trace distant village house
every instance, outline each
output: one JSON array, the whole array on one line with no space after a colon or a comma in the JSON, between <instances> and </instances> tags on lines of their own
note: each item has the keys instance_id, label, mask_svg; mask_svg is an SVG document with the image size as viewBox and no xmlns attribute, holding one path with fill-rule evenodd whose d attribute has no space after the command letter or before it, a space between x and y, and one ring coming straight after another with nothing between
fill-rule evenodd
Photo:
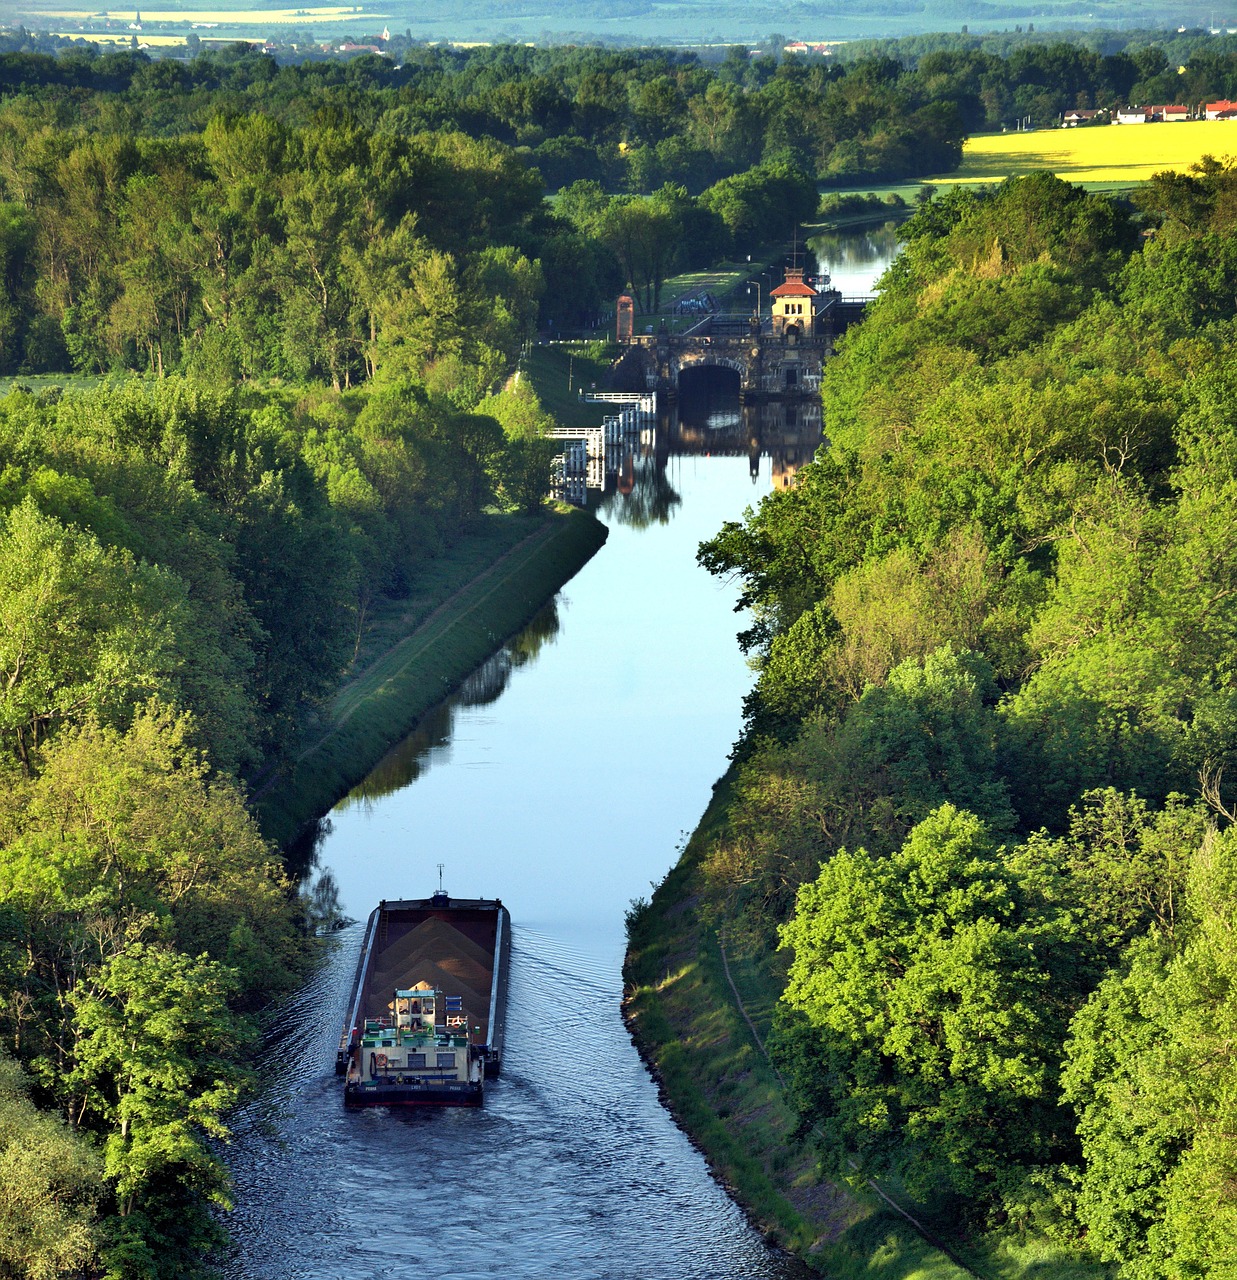
<instances>
[{"instance_id":1,"label":"distant village house","mask_svg":"<svg viewBox=\"0 0 1237 1280\"><path fill-rule=\"evenodd\" d=\"M1107 123L1108 115L1107 111L1086 109L1077 109L1065 113L1062 120L1063 127L1076 127L1093 123Z\"/></svg>"},{"instance_id":2,"label":"distant village house","mask_svg":"<svg viewBox=\"0 0 1237 1280\"><path fill-rule=\"evenodd\" d=\"M1189 106L1173 104L1140 107L1134 106L1118 109L1115 119L1119 124L1135 124L1159 122L1189 121L1194 115Z\"/></svg>"}]
</instances>

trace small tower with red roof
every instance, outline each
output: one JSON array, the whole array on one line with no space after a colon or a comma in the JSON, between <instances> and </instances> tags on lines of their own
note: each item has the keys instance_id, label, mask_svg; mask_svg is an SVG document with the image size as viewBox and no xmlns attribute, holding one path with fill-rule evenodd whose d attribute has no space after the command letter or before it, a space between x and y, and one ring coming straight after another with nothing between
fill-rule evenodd
<instances>
[{"instance_id":1,"label":"small tower with red roof","mask_svg":"<svg viewBox=\"0 0 1237 1280\"><path fill-rule=\"evenodd\" d=\"M811 336L813 332L814 318L814 302L818 293L804 281L804 269L800 267L786 267L784 282L770 291L773 335L791 342Z\"/></svg>"},{"instance_id":2,"label":"small tower with red roof","mask_svg":"<svg viewBox=\"0 0 1237 1280\"><path fill-rule=\"evenodd\" d=\"M634 302L631 296L623 293L616 301L616 339L619 344L631 342L634 332Z\"/></svg>"}]
</instances>

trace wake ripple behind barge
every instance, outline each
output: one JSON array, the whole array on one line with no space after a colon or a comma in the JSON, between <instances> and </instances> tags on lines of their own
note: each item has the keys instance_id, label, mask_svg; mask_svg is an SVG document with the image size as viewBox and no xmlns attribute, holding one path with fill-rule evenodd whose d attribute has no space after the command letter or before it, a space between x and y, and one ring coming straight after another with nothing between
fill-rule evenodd
<instances>
[{"instance_id":1,"label":"wake ripple behind barge","mask_svg":"<svg viewBox=\"0 0 1237 1280\"><path fill-rule=\"evenodd\" d=\"M499 1280L506 1277L569 1277L573 1280L726 1280L749 1277L782 1280L803 1274L798 1264L772 1254L708 1173L705 1164L666 1114L619 1018L620 983L611 965L515 924L503 1077L488 1086L484 1108L390 1112L380 1109L346 1113L332 1063L362 933L360 924L346 931L325 968L289 1008L263 1063L267 1082L259 1098L236 1117L228 1160L234 1174L238 1207L228 1221L234 1244L223 1271L230 1280L369 1277L447 1280Z\"/></svg>"}]
</instances>

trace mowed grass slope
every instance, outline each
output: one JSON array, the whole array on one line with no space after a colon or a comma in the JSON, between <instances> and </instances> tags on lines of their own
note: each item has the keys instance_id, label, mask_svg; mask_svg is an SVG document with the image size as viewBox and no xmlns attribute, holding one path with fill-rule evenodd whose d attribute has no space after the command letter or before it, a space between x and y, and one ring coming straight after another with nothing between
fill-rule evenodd
<instances>
[{"instance_id":1,"label":"mowed grass slope","mask_svg":"<svg viewBox=\"0 0 1237 1280\"><path fill-rule=\"evenodd\" d=\"M1208 154L1218 158L1237 154L1237 121L1204 121L1100 126L975 136L966 141L962 165L957 171L930 180L939 184L994 182L1040 170L1050 170L1066 181L1086 184L1135 185L1164 170L1184 171Z\"/></svg>"},{"instance_id":2,"label":"mowed grass slope","mask_svg":"<svg viewBox=\"0 0 1237 1280\"><path fill-rule=\"evenodd\" d=\"M949 1203L929 1207L915 1202L892 1180L858 1187L836 1186L820 1178L814 1141L796 1139L797 1121L782 1081L763 1051L784 981L786 957L730 935L725 910L709 898L704 864L713 841L726 838L732 776L718 783L712 801L678 861L648 903L629 916L629 946L624 967L625 1015L639 1048L656 1075L665 1100L722 1181L769 1239L795 1252L831 1280L1108 1280L1107 1268L1073 1256L1067 1245L1043 1238L993 1235L962 1242ZM932 1239L922 1236L898 1208L926 1227Z\"/></svg>"},{"instance_id":3,"label":"mowed grass slope","mask_svg":"<svg viewBox=\"0 0 1237 1280\"><path fill-rule=\"evenodd\" d=\"M966 1280L975 1274L940 1252L874 1194L835 1187L819 1178L812 1146L794 1141L796 1118L753 1030L763 1039L769 1031L782 977L767 961L731 941L724 961L716 923L702 909L701 858L724 826L730 780L724 780L684 852L647 907L632 914L625 968L625 1013L640 1050L656 1074L664 1098L713 1169L769 1240L800 1255L833 1280Z\"/></svg>"},{"instance_id":4,"label":"mowed grass slope","mask_svg":"<svg viewBox=\"0 0 1237 1280\"><path fill-rule=\"evenodd\" d=\"M307 743L296 758L286 762L273 780L253 796L266 835L284 845L365 777L387 752L503 643L527 623L604 543L608 530L590 514L573 510L531 521L497 516L504 532L470 541L443 574L403 610L393 609L383 618L352 677L343 683L318 723L307 731ZM513 540L491 561L505 532Z\"/></svg>"}]
</instances>

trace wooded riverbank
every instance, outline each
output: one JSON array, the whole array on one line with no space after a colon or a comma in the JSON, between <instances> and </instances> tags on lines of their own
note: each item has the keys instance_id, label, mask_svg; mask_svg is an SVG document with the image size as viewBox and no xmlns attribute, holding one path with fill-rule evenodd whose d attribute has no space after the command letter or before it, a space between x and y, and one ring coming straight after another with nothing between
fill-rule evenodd
<instances>
[{"instance_id":1,"label":"wooded riverbank","mask_svg":"<svg viewBox=\"0 0 1237 1280\"><path fill-rule=\"evenodd\" d=\"M904 255L821 379L831 446L756 509L701 546L700 563L741 587L751 626L739 638L760 668L731 782L651 908L633 911L629 1008L681 1114L762 1219L798 1248L820 1246L830 1274L854 1274L827 1256L857 1228L845 1206L798 1204L819 1169L836 1185L872 1178L931 1207L920 1219L982 1277L1219 1277L1234 1250L1231 1028L1234 938L1233 666L1232 435L1234 316L1230 293L1212 293L1215 263L1233 261L1232 170L1152 182L1139 203L1160 225L1148 241L1123 207L1038 173L987 193L956 191L918 212L903 229ZM924 1274L878 1238L866 1274ZM788 1119L751 1035L765 1039L797 1122ZM1185 280L1200 301L1172 311ZM1186 195L1201 212L1180 220Z\"/></svg>"},{"instance_id":2,"label":"wooded riverbank","mask_svg":"<svg viewBox=\"0 0 1237 1280\"><path fill-rule=\"evenodd\" d=\"M629 947L624 968L624 1015L638 1049L657 1078L667 1105L727 1188L767 1237L840 1280L959 1280L974 1273L925 1240L905 1217L875 1193L837 1188L817 1178L811 1147L794 1142L796 1119L776 1071L762 1049L781 987L765 963L741 946L725 946L726 922L706 906L701 864L704 851L725 830L731 794L729 776L718 783L711 803L677 863L646 904L635 903L629 917ZM906 1210L916 1218L923 1211L908 1205Z\"/></svg>"},{"instance_id":3,"label":"wooded riverbank","mask_svg":"<svg viewBox=\"0 0 1237 1280\"><path fill-rule=\"evenodd\" d=\"M647 903L637 900L628 915L629 944L624 967L624 1017L636 1046L658 1082L664 1102L726 1188L767 1238L836 1280L1023 1280L1045 1273L1069 1278L1085 1274L1074 1259L1048 1242L1004 1236L961 1242L949 1214L915 1202L897 1185L881 1180L854 1188L832 1184L819 1176L812 1134L801 1140L785 1081L765 1051L784 984L787 953L763 954L708 893L704 868L710 850L733 833L730 810L735 801L732 772L717 782L712 801L676 863Z\"/></svg>"}]
</instances>

